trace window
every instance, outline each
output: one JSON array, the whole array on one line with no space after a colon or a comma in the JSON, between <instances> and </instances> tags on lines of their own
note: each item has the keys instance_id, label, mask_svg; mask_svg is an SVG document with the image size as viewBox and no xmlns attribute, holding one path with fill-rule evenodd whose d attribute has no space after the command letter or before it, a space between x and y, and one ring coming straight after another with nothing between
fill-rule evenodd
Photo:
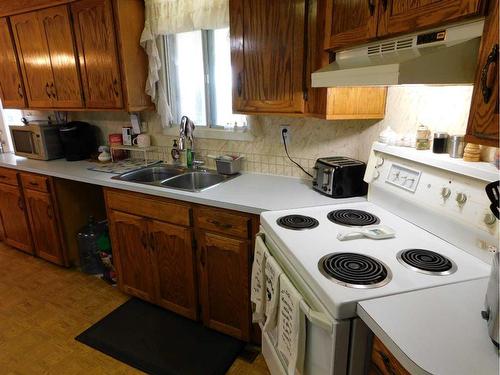
<instances>
[{"instance_id":1,"label":"window","mask_svg":"<svg viewBox=\"0 0 500 375\"><path fill-rule=\"evenodd\" d=\"M186 115L198 126L206 126L214 128L229 128L246 126L246 117L242 115L236 115L232 113L231 70L229 28L222 29L194 31L170 35L165 38L165 75L167 83L167 94L175 123L179 123L182 116Z\"/></svg>"}]
</instances>

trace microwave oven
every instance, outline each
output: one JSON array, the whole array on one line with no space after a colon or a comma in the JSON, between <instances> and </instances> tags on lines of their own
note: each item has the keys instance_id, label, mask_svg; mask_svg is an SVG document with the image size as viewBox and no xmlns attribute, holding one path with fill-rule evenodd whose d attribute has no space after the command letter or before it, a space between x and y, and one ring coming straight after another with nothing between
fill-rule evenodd
<instances>
[{"instance_id":1,"label":"microwave oven","mask_svg":"<svg viewBox=\"0 0 500 375\"><path fill-rule=\"evenodd\" d=\"M59 134L59 126L55 125L43 124L36 123L19 126L9 126L10 132L15 154L21 156L33 159L44 160L48 160L60 158L64 156L64 153Z\"/></svg>"}]
</instances>

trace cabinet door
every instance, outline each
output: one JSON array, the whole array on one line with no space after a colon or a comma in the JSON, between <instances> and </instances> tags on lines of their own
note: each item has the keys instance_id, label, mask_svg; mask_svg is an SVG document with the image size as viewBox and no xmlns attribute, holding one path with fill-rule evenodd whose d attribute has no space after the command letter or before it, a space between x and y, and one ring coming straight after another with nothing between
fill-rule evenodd
<instances>
[{"instance_id":1,"label":"cabinet door","mask_svg":"<svg viewBox=\"0 0 500 375\"><path fill-rule=\"evenodd\" d=\"M122 108L123 104L121 83L114 26L112 5L110 0L82 0L71 4L77 44L85 99L87 108Z\"/></svg>"},{"instance_id":2,"label":"cabinet door","mask_svg":"<svg viewBox=\"0 0 500 375\"><path fill-rule=\"evenodd\" d=\"M442 25L459 20L463 18L480 14L484 1L479 0L383 0L379 10L379 15L378 36L385 36L395 34L407 33Z\"/></svg>"},{"instance_id":3,"label":"cabinet door","mask_svg":"<svg viewBox=\"0 0 500 375\"><path fill-rule=\"evenodd\" d=\"M377 33L377 9L379 6L379 0L327 0L326 8L325 43L325 49L331 49L335 50L367 42L376 37Z\"/></svg>"},{"instance_id":4,"label":"cabinet door","mask_svg":"<svg viewBox=\"0 0 500 375\"><path fill-rule=\"evenodd\" d=\"M54 83L49 53L45 35L42 26L38 21L37 12L31 12L11 17L12 28L16 44L25 85L28 103L30 107L41 108L51 108L53 105L53 94L51 90L51 86L53 87Z\"/></svg>"},{"instance_id":5,"label":"cabinet door","mask_svg":"<svg viewBox=\"0 0 500 375\"><path fill-rule=\"evenodd\" d=\"M200 247L198 260L201 274L200 289L202 304L202 312L204 324L211 328L243 340L248 340L250 327L249 284L249 241L235 239L206 232L199 232Z\"/></svg>"},{"instance_id":6,"label":"cabinet door","mask_svg":"<svg viewBox=\"0 0 500 375\"><path fill-rule=\"evenodd\" d=\"M60 265L64 265L64 258L62 244L55 210L50 194L29 189L25 189L24 192L33 239L35 246L35 254L41 258Z\"/></svg>"},{"instance_id":7,"label":"cabinet door","mask_svg":"<svg viewBox=\"0 0 500 375\"><path fill-rule=\"evenodd\" d=\"M2 52L0 55L0 92L3 108L23 108L26 106L25 99L24 88L22 84L21 74L18 63L16 52L7 18L0 18L0 49Z\"/></svg>"},{"instance_id":8,"label":"cabinet door","mask_svg":"<svg viewBox=\"0 0 500 375\"><path fill-rule=\"evenodd\" d=\"M304 113L304 92L308 77L304 69L304 44L305 0L230 0L231 55L233 75L233 111L242 113Z\"/></svg>"},{"instance_id":9,"label":"cabinet door","mask_svg":"<svg viewBox=\"0 0 500 375\"><path fill-rule=\"evenodd\" d=\"M50 91L52 95L53 102L53 106L57 108L76 108L83 107L80 78L78 73L73 36L67 6L60 6L46 9L38 12L38 16L46 37L47 43L53 75Z\"/></svg>"},{"instance_id":10,"label":"cabinet door","mask_svg":"<svg viewBox=\"0 0 500 375\"><path fill-rule=\"evenodd\" d=\"M148 226L150 237L150 246L152 250L152 262L155 269L156 301L158 304L177 313L192 319L197 319L197 300L195 272L195 261L194 250L192 240L192 231L186 228L157 221L149 221Z\"/></svg>"},{"instance_id":11,"label":"cabinet door","mask_svg":"<svg viewBox=\"0 0 500 375\"><path fill-rule=\"evenodd\" d=\"M485 28L483 34L475 83L468 126L467 130L466 141L489 146L498 147L499 141L499 80L498 76L499 62L499 9L498 0L491 1L490 13L486 21Z\"/></svg>"},{"instance_id":12,"label":"cabinet door","mask_svg":"<svg viewBox=\"0 0 500 375\"><path fill-rule=\"evenodd\" d=\"M113 255L115 259L118 273L118 280L120 289L126 293L131 294L147 301L154 302L154 282L146 219L141 217L111 210L108 215L110 226L110 232L112 243Z\"/></svg>"},{"instance_id":13,"label":"cabinet door","mask_svg":"<svg viewBox=\"0 0 500 375\"><path fill-rule=\"evenodd\" d=\"M33 249L29 227L25 209L25 205L23 197L18 187L0 184L0 214L1 218L0 222L3 223L3 234L5 242L13 247L24 251L33 255Z\"/></svg>"}]
</instances>

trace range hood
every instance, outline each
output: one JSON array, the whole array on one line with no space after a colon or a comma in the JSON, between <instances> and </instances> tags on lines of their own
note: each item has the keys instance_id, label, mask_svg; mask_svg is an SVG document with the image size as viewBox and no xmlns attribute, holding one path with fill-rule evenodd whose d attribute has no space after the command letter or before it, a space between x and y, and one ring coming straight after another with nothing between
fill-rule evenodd
<instances>
[{"instance_id":1,"label":"range hood","mask_svg":"<svg viewBox=\"0 0 500 375\"><path fill-rule=\"evenodd\" d=\"M483 31L484 20L462 23L457 25L404 36L388 40L379 41L356 48L338 52L334 62L322 69L312 73L312 87L399 85L408 84L451 85L470 84L474 81L481 35Z\"/></svg>"}]
</instances>

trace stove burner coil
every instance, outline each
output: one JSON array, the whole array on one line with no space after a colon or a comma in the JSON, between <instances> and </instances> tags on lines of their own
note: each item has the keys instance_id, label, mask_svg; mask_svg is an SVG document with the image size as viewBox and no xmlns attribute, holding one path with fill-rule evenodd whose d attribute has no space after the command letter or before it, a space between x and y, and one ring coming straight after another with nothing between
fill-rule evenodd
<instances>
[{"instance_id":1,"label":"stove burner coil","mask_svg":"<svg viewBox=\"0 0 500 375\"><path fill-rule=\"evenodd\" d=\"M300 215L289 215L281 217L277 220L277 224L283 228L296 230L313 229L319 225L319 221L311 217Z\"/></svg>"},{"instance_id":2,"label":"stove burner coil","mask_svg":"<svg viewBox=\"0 0 500 375\"><path fill-rule=\"evenodd\" d=\"M332 253L321 258L318 264L319 271L326 277L335 282L347 287L356 288L377 288L385 285L391 280L392 276L390 270L381 262L371 257L365 255L354 253Z\"/></svg>"},{"instance_id":3,"label":"stove burner coil","mask_svg":"<svg viewBox=\"0 0 500 375\"><path fill-rule=\"evenodd\" d=\"M334 223L342 225L351 226L364 226L376 224L380 223L380 219L376 216L368 212L360 210L349 209L333 210L328 215L328 219Z\"/></svg>"},{"instance_id":4,"label":"stove burner coil","mask_svg":"<svg viewBox=\"0 0 500 375\"><path fill-rule=\"evenodd\" d=\"M406 267L418 272L433 275L449 275L453 273L457 270L456 264L447 258L438 253L429 250L421 249L408 249L398 252L397 257L398 261Z\"/></svg>"}]
</instances>

